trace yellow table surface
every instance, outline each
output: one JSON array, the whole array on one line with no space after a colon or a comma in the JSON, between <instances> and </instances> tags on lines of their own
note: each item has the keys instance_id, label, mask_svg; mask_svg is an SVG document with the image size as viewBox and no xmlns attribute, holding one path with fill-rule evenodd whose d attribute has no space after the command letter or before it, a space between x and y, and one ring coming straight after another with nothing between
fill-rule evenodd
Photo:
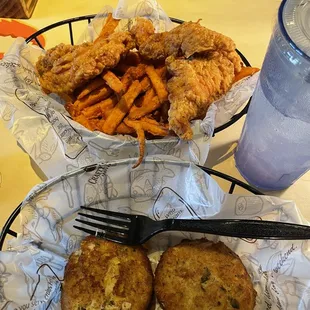
<instances>
[{"instance_id":1,"label":"yellow table surface","mask_svg":"<svg viewBox=\"0 0 310 310\"><path fill-rule=\"evenodd\" d=\"M186 20L197 20L201 17L203 25L232 37L240 50L244 53L253 66L261 66L273 26L280 0L262 0L258 1L240 0L223 0L219 1L209 0L184 1L167 0L161 2L162 8L171 16ZM14 138L0 121L0 139L2 147L0 153L0 230L9 215L22 200L30 189L41 180L32 167L29 157L18 147ZM102 7L107 4L116 7L117 1L96 1L77 0L73 1L55 0L39 0L32 18L23 22L38 29L61 20L77 16L98 13ZM206 165L210 167L243 180L235 167L232 153L241 132L244 120L243 118L228 129L216 135L213 140L209 157ZM294 200L305 217L310 221L310 209L306 194L310 184L310 174L308 173L287 190L270 194L287 199ZM52 37L48 37L46 41L46 47L50 47L62 41L68 42L68 31L66 27L61 30L56 30ZM14 40L10 37L0 37L0 46L4 52ZM81 23L75 33L76 40L86 24Z\"/></svg>"}]
</instances>

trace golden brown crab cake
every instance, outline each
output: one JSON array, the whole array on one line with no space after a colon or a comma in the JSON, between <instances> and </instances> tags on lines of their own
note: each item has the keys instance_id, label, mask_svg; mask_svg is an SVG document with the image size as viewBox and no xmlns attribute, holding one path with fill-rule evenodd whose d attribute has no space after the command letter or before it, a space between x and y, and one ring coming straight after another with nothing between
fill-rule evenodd
<instances>
[{"instance_id":1,"label":"golden brown crab cake","mask_svg":"<svg viewBox=\"0 0 310 310\"><path fill-rule=\"evenodd\" d=\"M80 250L76 251L70 257L66 266L65 271L61 303L62 310L146 310L151 302L153 287L153 276L150 263L145 250L140 246L127 246L90 236L82 241Z\"/></svg>"},{"instance_id":2,"label":"golden brown crab cake","mask_svg":"<svg viewBox=\"0 0 310 310\"><path fill-rule=\"evenodd\" d=\"M254 309L256 296L256 292L253 287L250 277L240 259L237 255L221 242L215 243L209 241L205 239L190 241L184 241L173 247L168 248L162 255L155 273L155 291L157 298L163 309L168 310L201 310L222 309L229 310L231 309L250 310Z\"/></svg>"}]
</instances>

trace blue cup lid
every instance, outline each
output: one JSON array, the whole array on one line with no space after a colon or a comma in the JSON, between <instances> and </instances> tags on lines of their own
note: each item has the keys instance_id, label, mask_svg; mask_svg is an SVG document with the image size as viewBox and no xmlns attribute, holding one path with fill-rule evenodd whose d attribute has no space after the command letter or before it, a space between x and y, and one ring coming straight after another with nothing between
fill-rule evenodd
<instances>
[{"instance_id":1,"label":"blue cup lid","mask_svg":"<svg viewBox=\"0 0 310 310\"><path fill-rule=\"evenodd\" d=\"M280 7L279 12L279 23L282 29L281 29L284 34L289 37L289 41L293 48L303 56L310 57L310 0L283 0Z\"/></svg>"}]
</instances>

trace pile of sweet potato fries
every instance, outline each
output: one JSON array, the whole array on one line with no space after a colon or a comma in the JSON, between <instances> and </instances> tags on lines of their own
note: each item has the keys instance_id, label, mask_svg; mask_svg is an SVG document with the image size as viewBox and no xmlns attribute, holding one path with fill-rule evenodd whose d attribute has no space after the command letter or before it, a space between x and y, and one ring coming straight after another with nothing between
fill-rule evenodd
<instances>
[{"instance_id":1,"label":"pile of sweet potato fries","mask_svg":"<svg viewBox=\"0 0 310 310\"><path fill-rule=\"evenodd\" d=\"M131 51L119 63L116 67L111 70L103 72L102 74L94 79L81 89L77 91L73 102L69 100L66 104L66 108L74 120L81 124L90 130L97 130L110 135L119 134L127 134L137 136L139 143L140 154L137 162L134 167L138 166L143 160L145 148L145 132L149 133L149 136L153 138L166 136L169 134L168 117L169 103L166 85L167 79L167 71L164 64L147 63L142 60L138 52ZM116 28L118 22L109 16L109 17L99 36L106 36Z\"/></svg>"}]
</instances>

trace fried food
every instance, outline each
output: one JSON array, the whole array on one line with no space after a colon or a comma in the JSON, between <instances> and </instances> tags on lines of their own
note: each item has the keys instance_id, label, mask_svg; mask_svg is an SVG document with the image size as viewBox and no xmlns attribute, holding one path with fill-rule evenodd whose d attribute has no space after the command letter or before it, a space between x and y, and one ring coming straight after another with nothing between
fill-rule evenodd
<instances>
[{"instance_id":1,"label":"fried food","mask_svg":"<svg viewBox=\"0 0 310 310\"><path fill-rule=\"evenodd\" d=\"M95 131L95 130L97 131L101 131L101 129L105 121L104 119L92 119L88 120L88 121L90 125L90 130Z\"/></svg>"},{"instance_id":2,"label":"fried food","mask_svg":"<svg viewBox=\"0 0 310 310\"><path fill-rule=\"evenodd\" d=\"M117 99L114 95L113 97L108 98L96 104L84 109L82 112L83 115L88 119L100 118L101 117L106 118L105 112L108 110L112 110L116 103L117 103Z\"/></svg>"},{"instance_id":3,"label":"fried food","mask_svg":"<svg viewBox=\"0 0 310 310\"><path fill-rule=\"evenodd\" d=\"M71 48L60 45L61 55L65 49L67 52L59 58L55 59L54 54L58 52L56 46L51 54L50 52L47 56L41 56L37 63L37 69L41 86L47 91L59 94L65 93L70 94L76 89L86 83L100 74L105 70L115 67L119 62L121 57L127 53L131 49L135 47L135 42L129 32L121 32L112 34L108 37L97 41L93 43L87 43Z\"/></svg>"},{"instance_id":4,"label":"fried food","mask_svg":"<svg viewBox=\"0 0 310 310\"><path fill-rule=\"evenodd\" d=\"M156 106L153 110L154 105L160 106L160 104L157 96L155 96L155 90L151 87L142 98L140 105L139 103L139 107L137 106L133 106L130 111L128 117L133 120L138 119L148 114L149 114L156 109ZM154 102L155 103L151 104L153 100Z\"/></svg>"},{"instance_id":5,"label":"fried food","mask_svg":"<svg viewBox=\"0 0 310 310\"><path fill-rule=\"evenodd\" d=\"M146 73L151 81L152 84L157 94L159 101L162 103L168 100L168 92L165 85L155 70L153 66L147 66L146 69Z\"/></svg>"},{"instance_id":6,"label":"fried food","mask_svg":"<svg viewBox=\"0 0 310 310\"><path fill-rule=\"evenodd\" d=\"M90 130L92 130L93 127L89 120L85 117L86 116L82 114L80 115L79 115L75 117L73 117L73 120L84 126L86 128Z\"/></svg>"},{"instance_id":7,"label":"fried food","mask_svg":"<svg viewBox=\"0 0 310 310\"><path fill-rule=\"evenodd\" d=\"M105 309L116 310L146 310L151 301L153 285L153 277L150 263L144 249L140 246L136 246L132 247L119 244L89 236L84 239L81 244L81 248L70 256L67 264L65 270L61 301L61 309L66 310L88 309L97 310Z\"/></svg>"},{"instance_id":8,"label":"fried food","mask_svg":"<svg viewBox=\"0 0 310 310\"><path fill-rule=\"evenodd\" d=\"M195 310L228 309L252 310L255 306L256 292L253 287L250 277L247 272L239 257L221 242L215 243L209 241L205 239L199 240L185 241L178 245L167 249L163 254L157 267L155 274L155 292L158 300L164 310Z\"/></svg>"},{"instance_id":9,"label":"fried food","mask_svg":"<svg viewBox=\"0 0 310 310\"><path fill-rule=\"evenodd\" d=\"M145 64L140 64L136 67L130 67L126 72L121 79L125 92L134 80L138 80L143 77L143 76L145 73L145 68L146 68Z\"/></svg>"},{"instance_id":10,"label":"fried food","mask_svg":"<svg viewBox=\"0 0 310 310\"><path fill-rule=\"evenodd\" d=\"M136 131L135 132L134 128L128 126L123 122L121 123L117 126L117 127L115 131L117 134L121 134L125 135L129 134L130 135L135 133Z\"/></svg>"},{"instance_id":11,"label":"fried food","mask_svg":"<svg viewBox=\"0 0 310 310\"><path fill-rule=\"evenodd\" d=\"M191 140L193 136L191 121L204 118L210 105L226 93L231 87L233 83L256 72L257 68L244 68L235 47L233 40L221 34L201 26L199 22L186 22L168 32L156 33L151 20L138 17L129 31L114 32L120 22L109 15L97 39L92 43L86 43L76 46L61 44L46 52L45 56L40 58L36 65L42 89L46 92L55 92L64 99L66 108L73 119L79 121L91 130L99 130L109 135L120 134L130 134L138 137L140 153L138 164L142 161L145 148L145 139L175 134L183 140Z\"/></svg>"},{"instance_id":12,"label":"fried food","mask_svg":"<svg viewBox=\"0 0 310 310\"><path fill-rule=\"evenodd\" d=\"M79 111L81 111L86 108L98 102L107 98L112 94L112 90L106 85L104 85L104 86L93 91L81 99L76 101L74 104L76 105L76 109Z\"/></svg>"},{"instance_id":13,"label":"fried food","mask_svg":"<svg viewBox=\"0 0 310 310\"><path fill-rule=\"evenodd\" d=\"M105 85L106 84L104 80L100 77L97 77L88 84L85 87L79 94L77 97L78 101L79 100L83 98L90 93L95 90Z\"/></svg>"},{"instance_id":14,"label":"fried food","mask_svg":"<svg viewBox=\"0 0 310 310\"><path fill-rule=\"evenodd\" d=\"M235 79L241 69L241 60L235 49L235 45L233 40L221 34L203 27L197 22L186 22L168 32L158 33L151 34L151 29L148 25L149 21L138 19L136 25L132 27L131 31L139 47L139 53L145 58L153 61L165 59L168 71L172 76L168 82L168 93L161 92L162 88L159 89L158 78L154 79L154 70L147 67L146 71L154 87L161 102L165 101L169 92L169 99L171 106L169 112L169 123L170 129L176 133L181 139L188 140L192 139L193 134L190 126L190 122L195 119L200 119L204 117L211 103L218 99L230 89ZM147 26L150 31L145 36L142 28Z\"/></svg>"},{"instance_id":15,"label":"fried food","mask_svg":"<svg viewBox=\"0 0 310 310\"><path fill-rule=\"evenodd\" d=\"M241 71L235 75L234 82L236 82L244 78L244 77L252 75L261 70L259 68L249 67L242 67Z\"/></svg>"},{"instance_id":16,"label":"fried food","mask_svg":"<svg viewBox=\"0 0 310 310\"><path fill-rule=\"evenodd\" d=\"M115 93L120 94L124 91L124 87L122 83L119 79L113 72L109 71L102 76L103 80L105 80L107 84Z\"/></svg>"},{"instance_id":17,"label":"fried food","mask_svg":"<svg viewBox=\"0 0 310 310\"><path fill-rule=\"evenodd\" d=\"M113 33L115 29L118 25L120 20L117 20L112 17L112 13L109 13L107 17L107 18L106 22L101 31L99 35L95 41L93 42L96 42L103 39L108 37L111 33Z\"/></svg>"},{"instance_id":18,"label":"fried food","mask_svg":"<svg viewBox=\"0 0 310 310\"><path fill-rule=\"evenodd\" d=\"M103 128L103 132L107 134L113 135L117 126L121 123L124 118L129 111L134 101L141 91L141 87L139 81L135 80L131 85L128 90L122 97L118 103L116 105L104 124Z\"/></svg>"},{"instance_id":19,"label":"fried food","mask_svg":"<svg viewBox=\"0 0 310 310\"><path fill-rule=\"evenodd\" d=\"M163 125L159 123L155 120L147 117L145 117L138 120L132 120L128 118L124 118L124 123L129 127L133 128L135 131L137 135L139 144L139 157L137 161L133 167L134 168L138 167L141 163L143 159L145 151L145 132L148 132L155 136L164 136L168 135L168 128L167 128Z\"/></svg>"},{"instance_id":20,"label":"fried food","mask_svg":"<svg viewBox=\"0 0 310 310\"><path fill-rule=\"evenodd\" d=\"M151 81L148 76L145 76L141 81L142 92L146 92L152 85ZM165 79L166 71L167 73L166 66L163 66L156 69L155 70L158 76L162 78L163 79Z\"/></svg>"},{"instance_id":21,"label":"fried food","mask_svg":"<svg viewBox=\"0 0 310 310\"><path fill-rule=\"evenodd\" d=\"M140 122L136 121L133 121L126 118L124 121L124 122L127 126L132 128L136 132L138 141L139 143L139 157L137 161L132 168L136 168L137 167L142 163L145 151L145 133Z\"/></svg>"},{"instance_id":22,"label":"fried food","mask_svg":"<svg viewBox=\"0 0 310 310\"><path fill-rule=\"evenodd\" d=\"M150 22L142 19L137 19L137 23L132 27L131 32L135 38L140 54L145 58L151 60L162 60L170 56L184 56L187 58L195 54L200 53L220 51L225 51L229 52L235 50L235 45L232 39L224 35L206 28L200 25L199 22L185 22L168 32L156 33L151 34L151 29ZM147 27L148 31L143 29Z\"/></svg>"},{"instance_id":23,"label":"fried food","mask_svg":"<svg viewBox=\"0 0 310 310\"><path fill-rule=\"evenodd\" d=\"M233 83L235 75L235 68L233 63L226 57L219 53L210 59L206 59L202 57L198 57L193 59L176 59L172 56L166 59L167 68L172 77L167 84L169 95L170 106L169 115L169 128L175 132L181 139L188 140L192 139L193 135L190 122L191 120L204 118L211 103L218 99L230 89Z\"/></svg>"},{"instance_id":24,"label":"fried food","mask_svg":"<svg viewBox=\"0 0 310 310\"><path fill-rule=\"evenodd\" d=\"M148 40L150 36L154 35L155 29L151 21L147 19L139 17L137 17L136 20L136 24L132 27L130 31L134 36L136 41L136 45L139 50L140 48L140 46Z\"/></svg>"}]
</instances>

